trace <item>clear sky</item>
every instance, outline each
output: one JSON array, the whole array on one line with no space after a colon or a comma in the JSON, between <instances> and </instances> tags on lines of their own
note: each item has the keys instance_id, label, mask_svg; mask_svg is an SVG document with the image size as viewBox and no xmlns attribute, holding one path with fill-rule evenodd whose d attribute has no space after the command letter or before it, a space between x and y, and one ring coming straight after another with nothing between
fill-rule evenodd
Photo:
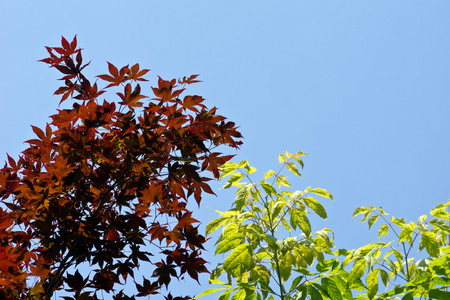
<instances>
[{"instance_id":1,"label":"clear sky","mask_svg":"<svg viewBox=\"0 0 450 300\"><path fill-rule=\"evenodd\" d=\"M158 74L167 79L193 74L201 74L202 83L191 86L188 93L203 95L209 107L218 106L220 113L239 125L245 138L243 148L237 152L237 160L247 159L261 172L278 168L277 156L279 152L306 151L304 180L291 182L300 190L309 185L327 189L334 195L335 203L326 203L329 220L312 225L317 230L327 226L336 232L336 246L353 248L378 239L376 230L368 233L367 226L349 220L356 206L368 205L381 206L392 215L414 221L431 208L450 198L450 38L450 0L418 1L413 0L275 1L115 1L0 1L0 114L0 162L6 159L6 151L15 158L25 147L24 141L34 136L30 124L43 127L57 107L59 99L51 95L59 85L57 72L36 61L47 56L44 46L58 46L62 35L70 39L77 33L79 45L84 48L83 59L92 61L87 73L93 76L107 72L106 60L118 66L137 63L152 70L149 85L142 92L150 94ZM217 192L218 197L205 197L198 215L204 226L217 215L209 207L225 210L231 206L234 194L222 190ZM207 288L207 276L202 276L200 288L188 280L186 284L171 287L192 295ZM209 242L207 257L215 267L217 261L213 256L213 243Z\"/></svg>"}]
</instances>

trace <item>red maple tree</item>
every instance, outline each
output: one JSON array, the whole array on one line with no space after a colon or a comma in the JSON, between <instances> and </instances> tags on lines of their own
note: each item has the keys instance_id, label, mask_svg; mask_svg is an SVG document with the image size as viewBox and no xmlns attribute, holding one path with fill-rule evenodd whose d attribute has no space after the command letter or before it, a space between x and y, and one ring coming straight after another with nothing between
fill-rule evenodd
<instances>
[{"instance_id":1,"label":"red maple tree","mask_svg":"<svg viewBox=\"0 0 450 300\"><path fill-rule=\"evenodd\" d=\"M207 109L201 96L181 96L187 85L198 82L196 75L177 80L164 80L159 78L157 87L153 87L153 99L141 94L140 82L147 81L143 77L149 70L140 68L139 64L117 68L108 62L109 74L99 75L97 80L107 83L104 88L90 82L82 73L85 67L76 37L70 43L63 37L61 47L46 47L50 57L41 60L63 74L63 85L54 93L61 96L61 103L72 98L74 102L71 109L58 109L44 129L32 126L37 138L26 141L30 145L16 161L10 156L0 172L0 299L50 299L55 291L64 290L73 296L64 299L97 299L100 291L111 293L114 299L128 299L158 293L162 287L186 273L197 281L199 273L208 272L200 254L206 239L198 233L198 222L186 207L188 199L193 197L199 205L204 192L213 194L204 173L208 171L217 179L219 175L218 168L233 156L215 152L215 148L221 145L238 148L242 138L235 125L216 113L217 108ZM117 103L101 100L100 96L110 89L119 89ZM151 275L142 279L134 273L145 265L146 271L151 265ZM74 267L86 263L90 265L90 274L83 275ZM137 290L130 295L123 290L123 284L133 282ZM189 297L173 297L170 293L165 299L188 299Z\"/></svg>"}]
</instances>

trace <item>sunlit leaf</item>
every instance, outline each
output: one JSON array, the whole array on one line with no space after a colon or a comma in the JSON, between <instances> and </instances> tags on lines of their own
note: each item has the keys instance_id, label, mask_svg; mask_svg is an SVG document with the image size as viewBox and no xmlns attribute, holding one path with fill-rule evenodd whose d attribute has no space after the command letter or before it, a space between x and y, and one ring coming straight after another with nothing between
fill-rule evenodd
<instances>
[{"instance_id":1,"label":"sunlit leaf","mask_svg":"<svg viewBox=\"0 0 450 300\"><path fill-rule=\"evenodd\" d=\"M303 199L306 205L310 208L318 215L322 218L325 219L327 218L327 214L324 208L320 203L320 202L315 199L311 197L306 197Z\"/></svg>"},{"instance_id":2,"label":"sunlit leaf","mask_svg":"<svg viewBox=\"0 0 450 300\"><path fill-rule=\"evenodd\" d=\"M378 237L380 241L381 237L386 236L388 234L389 230L388 225L386 224L382 224L380 227L379 231L378 232Z\"/></svg>"},{"instance_id":3,"label":"sunlit leaf","mask_svg":"<svg viewBox=\"0 0 450 300\"><path fill-rule=\"evenodd\" d=\"M236 183L240 181L244 176L242 173L234 173L228 180L224 185L223 188L226 189L231 187L232 186L236 186Z\"/></svg>"},{"instance_id":4,"label":"sunlit leaf","mask_svg":"<svg viewBox=\"0 0 450 300\"><path fill-rule=\"evenodd\" d=\"M374 223L378 220L379 216L380 215L373 215L369 217L368 221L369 229L373 226Z\"/></svg>"},{"instance_id":5,"label":"sunlit leaf","mask_svg":"<svg viewBox=\"0 0 450 300\"><path fill-rule=\"evenodd\" d=\"M291 162L290 162L286 163L286 165L287 169L295 175L298 176L302 177L302 176L298 170L295 164Z\"/></svg>"},{"instance_id":6,"label":"sunlit leaf","mask_svg":"<svg viewBox=\"0 0 450 300\"><path fill-rule=\"evenodd\" d=\"M334 280L333 280L330 278L322 278L322 286L327 292L331 299L336 300L343 300L342 295Z\"/></svg>"},{"instance_id":7,"label":"sunlit leaf","mask_svg":"<svg viewBox=\"0 0 450 300\"><path fill-rule=\"evenodd\" d=\"M269 178L275 174L275 171L271 170L267 172L264 174L264 179L268 179Z\"/></svg>"},{"instance_id":8,"label":"sunlit leaf","mask_svg":"<svg viewBox=\"0 0 450 300\"><path fill-rule=\"evenodd\" d=\"M216 249L215 254L220 254L228 251L235 248L237 246L241 243L244 237L241 233L236 233L227 236L217 245Z\"/></svg>"},{"instance_id":9,"label":"sunlit leaf","mask_svg":"<svg viewBox=\"0 0 450 300\"><path fill-rule=\"evenodd\" d=\"M279 189L281 186L292 187L291 185L288 181L286 176L281 175L276 178L276 184L277 182Z\"/></svg>"},{"instance_id":10,"label":"sunlit leaf","mask_svg":"<svg viewBox=\"0 0 450 300\"><path fill-rule=\"evenodd\" d=\"M311 190L311 192L323 197L328 198L333 200L333 195L332 197L331 193L324 189L319 188L315 188Z\"/></svg>"},{"instance_id":11,"label":"sunlit leaf","mask_svg":"<svg viewBox=\"0 0 450 300\"><path fill-rule=\"evenodd\" d=\"M206 290L198 295L194 298L192 299L196 299L201 297L204 296L217 292L222 291L228 289L226 288L210 288Z\"/></svg>"},{"instance_id":12,"label":"sunlit leaf","mask_svg":"<svg viewBox=\"0 0 450 300\"><path fill-rule=\"evenodd\" d=\"M379 269L373 269L369 274L366 279L367 287L367 292L369 299L373 299L375 296L378 290L378 279Z\"/></svg>"},{"instance_id":13,"label":"sunlit leaf","mask_svg":"<svg viewBox=\"0 0 450 300\"><path fill-rule=\"evenodd\" d=\"M419 251L423 249L424 248L426 248L426 250L430 256L435 257L439 256L439 245L436 239L436 236L430 232L422 232L422 236L420 240L419 247Z\"/></svg>"},{"instance_id":14,"label":"sunlit leaf","mask_svg":"<svg viewBox=\"0 0 450 300\"><path fill-rule=\"evenodd\" d=\"M245 271L249 269L252 264L252 253L251 248L249 244L240 244L228 255L223 264L225 270L234 276L239 276Z\"/></svg>"},{"instance_id":15,"label":"sunlit leaf","mask_svg":"<svg viewBox=\"0 0 450 300\"><path fill-rule=\"evenodd\" d=\"M448 223L442 220L438 219L431 219L429 223L438 228L445 233L449 234L450 232L450 227Z\"/></svg>"}]
</instances>

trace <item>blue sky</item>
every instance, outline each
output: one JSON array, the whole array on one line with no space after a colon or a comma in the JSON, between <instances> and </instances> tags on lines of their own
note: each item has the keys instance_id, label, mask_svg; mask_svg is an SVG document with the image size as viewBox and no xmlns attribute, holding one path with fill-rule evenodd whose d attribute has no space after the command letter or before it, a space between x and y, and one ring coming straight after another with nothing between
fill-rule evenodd
<instances>
[{"instance_id":1,"label":"blue sky","mask_svg":"<svg viewBox=\"0 0 450 300\"><path fill-rule=\"evenodd\" d=\"M4 160L7 152L15 158L25 147L24 141L33 137L30 125L43 127L57 107L59 99L51 95L59 85L59 74L38 61L47 55L44 46L58 46L62 35L70 39L77 33L79 44L84 50L83 59L92 61L87 73L92 76L105 73L108 61L118 66L137 63L152 70L148 77L151 86L156 83L157 74L167 79L198 73L202 82L191 87L187 92L201 95L207 99L207 106L219 106L219 112L239 125L245 138L243 147L237 154L236 160L246 159L261 172L278 168L277 153L302 151L309 154L305 159L304 180L291 182L300 190L309 185L328 189L334 195L335 203L326 203L329 219L314 226L318 230L325 226L335 231L338 247L357 247L376 239L376 230L368 234L366 224L351 223L350 216L357 206L368 205L381 206L392 215L414 221L440 202L446 202L450 194L450 122L448 116L450 112L450 1L423 1L179 1L100 1L1 1L0 6L0 89L2 93L0 101L0 161ZM204 226L216 216L207 206L223 210L230 208L233 198L232 192L220 190L217 197L205 197L198 215ZM193 295L206 287L207 277L202 277L203 288L193 287L192 282L186 282ZM217 262L210 252L207 256L214 266ZM151 94L150 86L143 87L144 93Z\"/></svg>"}]
</instances>

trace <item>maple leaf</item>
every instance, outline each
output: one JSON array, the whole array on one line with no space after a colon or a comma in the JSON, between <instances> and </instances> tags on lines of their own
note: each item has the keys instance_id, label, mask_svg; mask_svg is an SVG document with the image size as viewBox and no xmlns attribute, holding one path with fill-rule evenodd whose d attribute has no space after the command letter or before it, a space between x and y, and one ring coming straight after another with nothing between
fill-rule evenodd
<instances>
[{"instance_id":1,"label":"maple leaf","mask_svg":"<svg viewBox=\"0 0 450 300\"><path fill-rule=\"evenodd\" d=\"M188 77L183 77L183 79L178 79L178 83L181 84L190 84L200 82L202 82L198 80L194 80L200 75L198 74L194 75L192 75Z\"/></svg>"},{"instance_id":2,"label":"maple leaf","mask_svg":"<svg viewBox=\"0 0 450 300\"><path fill-rule=\"evenodd\" d=\"M151 99L154 100L160 100L163 102L177 102L174 100L172 100L172 91L175 86L176 88L176 80L174 79L170 81L163 80L162 78L158 76L158 88L154 87L152 88L154 93L157 98Z\"/></svg>"},{"instance_id":3,"label":"maple leaf","mask_svg":"<svg viewBox=\"0 0 450 300\"><path fill-rule=\"evenodd\" d=\"M139 297L146 296L152 294L157 294L156 290L159 288L157 282L150 283L150 281L144 277L144 280L143 285L141 285L137 283L136 284L137 290L140 292L136 295Z\"/></svg>"},{"instance_id":4,"label":"maple leaf","mask_svg":"<svg viewBox=\"0 0 450 300\"><path fill-rule=\"evenodd\" d=\"M104 74L96 76L99 78L106 81L111 82L110 84L105 87L105 89L113 86L117 86L126 81L125 75L129 72L129 70L128 66L121 68L120 71L114 65L107 61L108 65L108 69L111 75Z\"/></svg>"},{"instance_id":5,"label":"maple leaf","mask_svg":"<svg viewBox=\"0 0 450 300\"><path fill-rule=\"evenodd\" d=\"M187 227L187 226L191 226L191 224L200 222L196 219L192 218L192 212L188 212L182 213L180 212L177 216L178 222L175 228L183 229Z\"/></svg>"},{"instance_id":6,"label":"maple leaf","mask_svg":"<svg viewBox=\"0 0 450 300\"><path fill-rule=\"evenodd\" d=\"M123 100L118 104L128 105L126 106L133 107L140 107L144 104L142 102L138 102L138 100L146 98L148 98L147 96L141 95L140 94L141 89L139 84L137 84L132 93L131 90L131 84L127 84L124 89L124 93L123 94L119 92L119 93L116 94Z\"/></svg>"},{"instance_id":7,"label":"maple leaf","mask_svg":"<svg viewBox=\"0 0 450 300\"><path fill-rule=\"evenodd\" d=\"M151 241L157 239L161 242L165 237L168 230L166 226L162 226L158 223L152 223L149 230L148 231L151 235Z\"/></svg>"},{"instance_id":8,"label":"maple leaf","mask_svg":"<svg viewBox=\"0 0 450 300\"><path fill-rule=\"evenodd\" d=\"M127 75L127 80L142 81L147 81L146 79L142 78L140 78L150 71L151 70L147 69L139 70L139 64L135 64L129 69L128 70Z\"/></svg>"},{"instance_id":9,"label":"maple leaf","mask_svg":"<svg viewBox=\"0 0 450 300\"><path fill-rule=\"evenodd\" d=\"M195 249L195 247L202 249L204 249L204 248L202 244L206 243L206 241L205 237L199 234L198 231L198 226L194 228L191 224L191 226L185 226L182 231L182 233L186 240L186 246L190 248L193 252Z\"/></svg>"},{"instance_id":10,"label":"maple leaf","mask_svg":"<svg viewBox=\"0 0 450 300\"><path fill-rule=\"evenodd\" d=\"M199 96L193 95L195 96L185 96L183 100L182 105L185 110L188 109L197 113L199 112L199 108L198 110L197 106L201 108L202 109L206 109L206 106L202 104L201 104L205 99Z\"/></svg>"},{"instance_id":11,"label":"maple leaf","mask_svg":"<svg viewBox=\"0 0 450 300\"><path fill-rule=\"evenodd\" d=\"M190 276L190 277L194 279L198 282L198 273L209 273L209 272L205 266L207 262L203 259L199 257L198 258L198 253L197 251L193 251L188 257L187 256L181 266L181 273L179 274L184 274L186 271Z\"/></svg>"},{"instance_id":12,"label":"maple leaf","mask_svg":"<svg viewBox=\"0 0 450 300\"><path fill-rule=\"evenodd\" d=\"M171 264L167 264L163 261L161 259L161 262L155 263L155 266L157 266L152 275L152 277L158 277L158 282L160 285L165 284L166 286L167 287L171 280L171 277L177 277L178 279L177 273L175 269L175 265Z\"/></svg>"}]
</instances>

